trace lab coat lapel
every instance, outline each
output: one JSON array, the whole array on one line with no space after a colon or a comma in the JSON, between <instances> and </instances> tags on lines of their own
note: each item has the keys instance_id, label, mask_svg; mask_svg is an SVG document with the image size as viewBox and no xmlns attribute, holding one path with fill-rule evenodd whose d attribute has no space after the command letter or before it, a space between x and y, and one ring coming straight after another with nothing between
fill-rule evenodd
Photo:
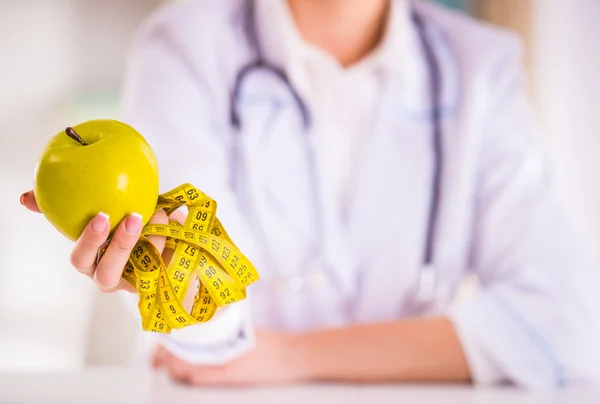
<instances>
[{"instance_id":1,"label":"lab coat lapel","mask_svg":"<svg viewBox=\"0 0 600 404\"><path fill-rule=\"evenodd\" d=\"M409 314L415 309L413 302L423 261L432 194L433 168L435 154L432 147L433 134L431 93L427 90L430 84L429 70L417 32L413 27L410 50L403 62L403 78L387 77L385 85L387 96L383 97L376 128L370 137L357 164L355 188L347 212L347 224L351 248L356 252L359 269L361 298L355 310L356 318L379 318L383 320ZM451 151L444 136L450 126L449 118L456 114L460 100L458 69L443 35L427 26L428 39L435 52L441 71L442 89L441 94L442 136L444 155ZM436 254L436 264L440 264L439 243L442 234L439 226L435 230ZM445 166L442 173L442 188L449 171ZM368 276L372 271L386 271L379 276ZM377 279L387 279L386 284L376 283ZM440 206L439 214L443 216L444 206ZM438 285L441 278L438 270Z\"/></svg>"},{"instance_id":2,"label":"lab coat lapel","mask_svg":"<svg viewBox=\"0 0 600 404\"><path fill-rule=\"evenodd\" d=\"M399 317L415 283L421 263L431 190L432 160L430 149L430 126L426 123L410 120L398 113L397 104L387 102L374 132L367 143L357 167L353 197L348 209L347 226L350 245L355 254L360 276L360 299L355 308L356 319L365 318L386 319Z\"/></svg>"}]
</instances>

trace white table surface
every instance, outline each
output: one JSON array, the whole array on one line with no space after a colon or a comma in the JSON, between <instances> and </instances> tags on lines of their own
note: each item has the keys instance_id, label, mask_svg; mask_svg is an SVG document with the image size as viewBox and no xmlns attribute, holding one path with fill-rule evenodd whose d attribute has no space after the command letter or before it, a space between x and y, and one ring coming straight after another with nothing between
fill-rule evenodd
<instances>
[{"instance_id":1,"label":"white table surface","mask_svg":"<svg viewBox=\"0 0 600 404\"><path fill-rule=\"evenodd\" d=\"M288 404L316 404L320 403L335 404L383 404L387 403L402 404L410 403L423 404L439 403L448 404L568 404L600 404L600 387L581 387L556 390L522 391L510 388L474 388L465 386L387 385L378 386L326 385L312 385L269 388L201 389L172 384L164 374L141 371L136 373L130 370L108 369L90 369L84 371L68 373L38 374L0 374L0 403L20 404L55 403L74 404L97 403L108 404L135 403L187 404L191 403L214 404L263 404L267 403Z\"/></svg>"}]
</instances>

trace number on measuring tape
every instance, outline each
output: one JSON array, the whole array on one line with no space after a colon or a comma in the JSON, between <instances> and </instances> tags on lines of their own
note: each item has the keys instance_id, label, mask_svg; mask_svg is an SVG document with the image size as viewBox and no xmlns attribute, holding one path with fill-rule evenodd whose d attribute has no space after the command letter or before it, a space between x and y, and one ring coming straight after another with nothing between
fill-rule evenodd
<instances>
[{"instance_id":1,"label":"number on measuring tape","mask_svg":"<svg viewBox=\"0 0 600 404\"><path fill-rule=\"evenodd\" d=\"M220 307L242 300L246 298L246 287L258 280L259 276L251 262L245 257L233 242L216 216L217 203L205 194L189 184L185 184L159 196L155 210L164 209L169 215L183 205L188 206L188 214L183 225L171 219L168 225L147 225L143 230L142 235L134 248L121 276L137 290L140 299L138 305L144 331L170 333L172 329L209 321ZM156 248L146 237L150 235L166 237L165 248L173 250L173 255L167 267ZM196 279L198 284L190 312L183 305L185 296ZM97 256L100 258L108 245L104 245Z\"/></svg>"}]
</instances>

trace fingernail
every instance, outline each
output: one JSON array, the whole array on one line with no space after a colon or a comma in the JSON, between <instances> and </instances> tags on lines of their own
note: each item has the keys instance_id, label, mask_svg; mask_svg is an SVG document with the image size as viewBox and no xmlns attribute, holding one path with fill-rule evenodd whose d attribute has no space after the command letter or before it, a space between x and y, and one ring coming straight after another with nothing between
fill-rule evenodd
<instances>
[{"instance_id":1,"label":"fingernail","mask_svg":"<svg viewBox=\"0 0 600 404\"><path fill-rule=\"evenodd\" d=\"M128 234L135 234L141 229L142 225L142 217L143 216L138 213L132 213L127 217L125 225L125 232Z\"/></svg>"},{"instance_id":2,"label":"fingernail","mask_svg":"<svg viewBox=\"0 0 600 404\"><path fill-rule=\"evenodd\" d=\"M25 198L27 194L27 192L23 193L20 197L20 201L21 205L25 206Z\"/></svg>"},{"instance_id":3,"label":"fingernail","mask_svg":"<svg viewBox=\"0 0 600 404\"><path fill-rule=\"evenodd\" d=\"M108 225L109 221L109 215L106 214L102 212L99 212L95 218L93 219L92 226L92 230L95 232L100 233L105 231Z\"/></svg>"}]
</instances>

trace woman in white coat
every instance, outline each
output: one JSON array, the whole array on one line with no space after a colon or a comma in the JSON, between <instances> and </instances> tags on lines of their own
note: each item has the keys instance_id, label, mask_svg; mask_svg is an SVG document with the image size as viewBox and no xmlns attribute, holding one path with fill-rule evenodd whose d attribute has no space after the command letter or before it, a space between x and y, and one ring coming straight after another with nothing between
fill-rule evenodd
<instances>
[{"instance_id":1,"label":"woman in white coat","mask_svg":"<svg viewBox=\"0 0 600 404\"><path fill-rule=\"evenodd\" d=\"M288 0L202 0L164 7L143 27L135 43L125 85L124 118L149 140L159 159L163 191L189 181L218 201L220 218L236 243L254 262L263 279L251 287L249 301L229 307L208 323L178 331L160 341L153 363L168 370L176 380L197 384L257 384L323 380L352 381L443 381L489 383L511 382L522 386L554 386L591 377L598 362L597 332L592 322L593 302L585 292L584 263L574 251L570 231L556 196L551 174L536 139L524 85L520 43L513 35L427 3L402 1ZM92 221L73 250L73 266L95 279L103 291L117 290L121 271L142 226L135 214L123 221L101 263L94 264L96 249L107 238L106 219L100 215ZM471 271L478 278L482 289L472 300L451 306L463 279ZM23 204L35 210L35 197L27 192ZM165 222L165 215L156 215L154 221Z\"/></svg>"}]
</instances>

